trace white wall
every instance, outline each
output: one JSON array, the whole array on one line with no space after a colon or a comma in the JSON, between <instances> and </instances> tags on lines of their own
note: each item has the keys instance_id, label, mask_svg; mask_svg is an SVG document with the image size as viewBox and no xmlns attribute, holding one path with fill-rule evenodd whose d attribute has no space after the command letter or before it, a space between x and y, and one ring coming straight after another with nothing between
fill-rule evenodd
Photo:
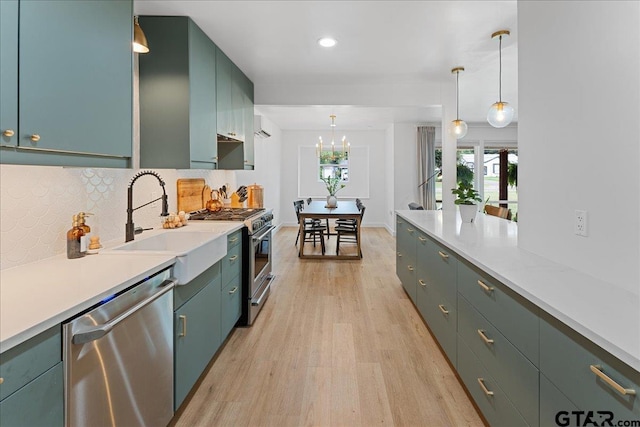
<instances>
[{"instance_id":1,"label":"white wall","mask_svg":"<svg viewBox=\"0 0 640 427\"><path fill-rule=\"evenodd\" d=\"M385 162L389 161L385 157L385 131L360 131L342 130L340 135L345 134L351 143L352 151L352 157L364 148L368 148L369 165L369 192L368 196L349 190L349 184L337 194L338 198L342 197L353 199L357 197L361 198L366 207L366 211L363 226L385 226L387 209L386 188L387 183ZM306 130L302 131L286 130L282 131L281 198L282 223L292 225L297 223L293 206L293 200L304 199L317 194L300 194L298 185L299 179L298 157L301 147L311 155L315 155L315 145L319 135L323 135L323 141L331 140L324 135L326 129L321 130ZM314 174L315 170L305 170L301 173Z\"/></svg>"},{"instance_id":2,"label":"white wall","mask_svg":"<svg viewBox=\"0 0 640 427\"><path fill-rule=\"evenodd\" d=\"M276 125L267 118L263 116L263 121L271 133L271 137L265 139L257 137L254 138L255 152L255 161L254 170L240 171L235 172L237 186L243 185L247 186L256 183L264 187L264 207L273 209L274 217L274 224L277 225L281 222L281 208L280 204L281 194L281 190L282 132ZM259 114L258 109L255 114Z\"/></svg>"},{"instance_id":3,"label":"white wall","mask_svg":"<svg viewBox=\"0 0 640 427\"><path fill-rule=\"evenodd\" d=\"M638 293L640 284L640 60L640 3L603 1L547 1L543 2L518 2L519 54L519 114L518 133L519 163L519 247ZM588 211L588 238L573 235L575 209ZM605 173L598 172L603 161L608 165Z\"/></svg>"},{"instance_id":4,"label":"white wall","mask_svg":"<svg viewBox=\"0 0 640 427\"><path fill-rule=\"evenodd\" d=\"M408 209L408 203L413 202L419 202L417 158L417 130L418 124L397 123L392 127L394 152L393 160L394 168L394 191L393 210L404 210Z\"/></svg>"},{"instance_id":5,"label":"white wall","mask_svg":"<svg viewBox=\"0 0 640 427\"><path fill-rule=\"evenodd\" d=\"M386 186L386 205L385 226L391 234L395 235L395 216L394 212L395 202L395 159L394 134L394 125L390 125L385 132L385 158L387 161L385 162Z\"/></svg>"}]
</instances>

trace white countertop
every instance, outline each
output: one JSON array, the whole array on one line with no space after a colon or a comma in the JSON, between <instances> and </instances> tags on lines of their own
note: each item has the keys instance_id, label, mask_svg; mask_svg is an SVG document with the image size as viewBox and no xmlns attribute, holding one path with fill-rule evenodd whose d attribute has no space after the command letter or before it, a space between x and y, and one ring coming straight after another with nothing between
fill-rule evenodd
<instances>
[{"instance_id":1,"label":"white countertop","mask_svg":"<svg viewBox=\"0 0 640 427\"><path fill-rule=\"evenodd\" d=\"M478 213L475 224L462 224L457 211L432 211L400 210L395 212L433 238L503 283L528 300L640 372L640 295L621 288L615 284L606 282L521 249L517 245L517 224L503 219Z\"/></svg>"},{"instance_id":2,"label":"white countertop","mask_svg":"<svg viewBox=\"0 0 640 427\"><path fill-rule=\"evenodd\" d=\"M77 259L67 259L64 254L39 261L0 271L0 353L9 349L57 324L61 323L112 295L144 279L154 273L174 264L175 256L165 254L139 254L126 256L110 253L107 249L123 242L120 240L103 243L105 248L95 255L90 255ZM173 230L155 230L143 233L140 237L161 232L200 231L221 234L227 234L243 227L243 222L201 221L191 221L188 226Z\"/></svg>"}]
</instances>

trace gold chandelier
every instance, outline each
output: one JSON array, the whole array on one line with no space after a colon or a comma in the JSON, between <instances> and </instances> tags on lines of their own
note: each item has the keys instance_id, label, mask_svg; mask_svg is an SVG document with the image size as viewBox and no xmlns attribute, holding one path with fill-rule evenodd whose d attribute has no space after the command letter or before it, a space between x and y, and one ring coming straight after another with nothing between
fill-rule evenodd
<instances>
[{"instance_id":1,"label":"gold chandelier","mask_svg":"<svg viewBox=\"0 0 640 427\"><path fill-rule=\"evenodd\" d=\"M336 154L335 145L335 137L334 139L336 123L335 122L336 115L333 114L329 116L331 119L331 159L334 161L339 154ZM347 140L345 135L342 138L342 156L346 158L350 155L350 144ZM323 152L323 143L321 135L319 141L316 145L316 155L319 159Z\"/></svg>"}]
</instances>

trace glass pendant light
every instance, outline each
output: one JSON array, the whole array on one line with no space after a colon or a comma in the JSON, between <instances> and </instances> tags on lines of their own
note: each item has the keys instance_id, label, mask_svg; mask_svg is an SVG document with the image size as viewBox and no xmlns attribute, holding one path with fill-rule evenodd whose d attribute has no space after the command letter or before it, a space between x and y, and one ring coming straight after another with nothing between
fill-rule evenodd
<instances>
[{"instance_id":1,"label":"glass pendant light","mask_svg":"<svg viewBox=\"0 0 640 427\"><path fill-rule=\"evenodd\" d=\"M487 119L490 125L496 128L502 128L510 124L513 119L514 113L514 108L508 103L502 101L501 94L501 82L502 74L501 53L502 39L503 35L510 35L510 31L506 30L501 30L492 34L491 38L499 37L499 56L500 60L499 77L499 101L493 104L489 110L487 117Z\"/></svg>"},{"instance_id":2,"label":"glass pendant light","mask_svg":"<svg viewBox=\"0 0 640 427\"><path fill-rule=\"evenodd\" d=\"M451 122L449 126L449 132L451 136L457 139L462 139L467 133L468 127L465 121L459 119L459 72L464 71L464 67L456 67L451 70L451 72L456 74L456 119Z\"/></svg>"},{"instance_id":3,"label":"glass pendant light","mask_svg":"<svg viewBox=\"0 0 640 427\"><path fill-rule=\"evenodd\" d=\"M139 24L137 15L134 18L134 26L133 30L134 34L133 41L133 51L136 53L148 53L149 51L148 43L145 35Z\"/></svg>"}]
</instances>

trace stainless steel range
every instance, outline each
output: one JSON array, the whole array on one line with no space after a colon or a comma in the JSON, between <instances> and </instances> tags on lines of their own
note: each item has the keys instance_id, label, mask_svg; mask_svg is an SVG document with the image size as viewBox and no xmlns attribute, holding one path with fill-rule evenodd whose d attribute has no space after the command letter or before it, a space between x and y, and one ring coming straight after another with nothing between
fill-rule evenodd
<instances>
[{"instance_id":1,"label":"stainless steel range","mask_svg":"<svg viewBox=\"0 0 640 427\"><path fill-rule=\"evenodd\" d=\"M245 226L242 231L243 239L243 277L242 282L243 310L238 325L245 326L251 326L269 296L271 284L274 278L272 271L272 231L276 228L272 224L273 214L271 209L231 208L224 208L220 211L212 212L205 210L190 213L190 220L243 221Z\"/></svg>"}]
</instances>

